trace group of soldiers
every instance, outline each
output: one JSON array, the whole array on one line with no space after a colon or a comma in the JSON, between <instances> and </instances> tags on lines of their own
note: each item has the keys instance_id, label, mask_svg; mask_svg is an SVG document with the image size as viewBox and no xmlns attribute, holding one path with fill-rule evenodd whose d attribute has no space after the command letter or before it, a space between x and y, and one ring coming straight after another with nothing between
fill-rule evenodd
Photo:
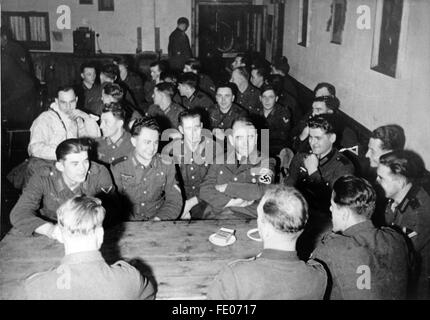
<instances>
[{"instance_id":1,"label":"group of soldiers","mask_svg":"<svg viewBox=\"0 0 430 320\"><path fill-rule=\"evenodd\" d=\"M114 63L104 66L96 82L97 69L88 62L81 67L82 83L77 87L62 87L50 107L35 120L32 126L22 194L10 215L13 226L28 236L39 234L60 240L61 229L57 222L57 210L65 202L83 194L101 199L106 210L105 226L128 220L151 221L186 219L247 219L258 218L260 233L265 243L281 239L290 245L290 250L283 248L277 251L295 251L312 268L316 268L323 279L312 272L294 281L319 279L319 293L315 295L304 293L303 298L323 298L328 276L317 267L313 258L322 260L332 276L331 299L351 298L398 299L409 297L428 298L430 269L430 197L425 188L425 167L416 153L404 150L405 140L403 129L396 125L383 126L373 131L367 153L374 175L358 178L356 165L341 150L356 146L357 138L342 122L339 116L340 103L333 85L321 82L315 89L311 112L305 115L300 111L297 92L288 74L289 68L286 58L279 59L270 64L241 55L231 65L231 80L216 84L206 75L202 74L198 60L192 59L185 62L183 73L178 76L169 71L163 60L151 64L151 80L143 84L129 69L124 59L115 59ZM380 272L388 267L379 259L382 255L391 266L400 266L388 276L414 279L414 296L406 296L413 290L390 290L388 278L381 275L372 278L372 292L353 288L347 276L361 265L366 264ZM246 294L233 297L221 292L231 282L220 276L211 290L211 296L221 298L249 298ZM276 192L299 206L294 209L277 196ZM269 251L262 255L277 260L284 256ZM252 273L246 267L240 268L242 276L248 279ZM416 257L410 265L403 267L408 261L407 249ZM268 296L274 297L278 279L272 278L272 291ZM251 267L260 263L258 257L246 262ZM290 257L299 266L299 259ZM270 274L270 265L263 272ZM347 250L356 245L357 250ZM375 252L381 255L373 259Z\"/></svg>"}]
</instances>

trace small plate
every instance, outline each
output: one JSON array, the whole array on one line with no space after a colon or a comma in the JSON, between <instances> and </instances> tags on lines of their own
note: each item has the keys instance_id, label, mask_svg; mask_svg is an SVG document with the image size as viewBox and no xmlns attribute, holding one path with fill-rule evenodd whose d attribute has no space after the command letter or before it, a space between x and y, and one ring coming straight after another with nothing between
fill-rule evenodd
<instances>
[{"instance_id":1,"label":"small plate","mask_svg":"<svg viewBox=\"0 0 430 320\"><path fill-rule=\"evenodd\" d=\"M233 235L229 238L228 242L225 242L220 239L214 236L217 234L215 233L210 236L209 237L209 241L215 245L220 246L227 246L233 244L236 240L236 239L235 235Z\"/></svg>"}]
</instances>

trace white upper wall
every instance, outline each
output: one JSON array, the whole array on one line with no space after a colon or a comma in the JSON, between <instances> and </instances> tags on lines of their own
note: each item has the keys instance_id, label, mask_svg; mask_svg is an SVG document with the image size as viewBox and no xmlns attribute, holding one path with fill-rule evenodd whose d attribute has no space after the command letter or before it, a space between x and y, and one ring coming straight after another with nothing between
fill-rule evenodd
<instances>
[{"instance_id":1,"label":"white upper wall","mask_svg":"<svg viewBox=\"0 0 430 320\"><path fill-rule=\"evenodd\" d=\"M400 124L405 130L407 141L407 147L421 153L428 166L430 162L430 18L430 1L422 0L410 0L410 10L407 29L405 60L401 67L401 77L396 79L377 72L370 69L375 16L376 0L347 1L346 19L342 45L330 44L331 32L326 32L327 22L330 17L330 8L331 0L312 0L312 9L310 25L310 44L307 48L297 45L299 13L299 0L288 0L286 5L284 54L288 57L291 68L290 74L312 90L318 82L331 82L336 86L342 110L371 130L379 126L391 123ZM371 10L371 30L359 30L356 25L359 16L356 12L358 5L368 5Z\"/></svg>"},{"instance_id":2,"label":"white upper wall","mask_svg":"<svg viewBox=\"0 0 430 320\"><path fill-rule=\"evenodd\" d=\"M155 51L155 44L154 27L160 27L160 43L163 53L167 53L168 36L176 27L176 21L180 16L184 16L191 20L191 0L114 0L115 11L111 12L105 11L98 11L98 0L93 0L93 5L79 5L79 0L67 1L45 0L2 0L2 11L32 11L49 12L49 17L51 36L51 52L73 52L73 30L81 26L87 26L100 34L99 41L101 49L104 53L136 53L138 43L137 38L137 28L142 27L142 51ZM57 7L64 4L71 8L71 30L58 30L57 25L57 19L61 16L57 12ZM63 33L63 41L54 41L51 31L59 31Z\"/></svg>"}]
</instances>

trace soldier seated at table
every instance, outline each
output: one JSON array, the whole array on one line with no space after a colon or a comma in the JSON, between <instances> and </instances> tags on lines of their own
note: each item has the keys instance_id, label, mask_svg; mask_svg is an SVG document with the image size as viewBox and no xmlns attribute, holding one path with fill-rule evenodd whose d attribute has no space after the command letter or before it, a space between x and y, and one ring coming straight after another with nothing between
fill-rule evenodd
<instances>
[{"instance_id":1,"label":"soldier seated at table","mask_svg":"<svg viewBox=\"0 0 430 320\"><path fill-rule=\"evenodd\" d=\"M245 109L234 103L235 97L238 91L237 86L233 83L229 82L220 84L217 88L216 95L216 105L209 110L209 129L220 129L215 131L215 136L219 143L224 143L225 149L227 148L224 142L224 134L219 132L219 130L227 130L231 129L234 121L240 117L248 116L248 113Z\"/></svg>"},{"instance_id":2,"label":"soldier seated at table","mask_svg":"<svg viewBox=\"0 0 430 320\"><path fill-rule=\"evenodd\" d=\"M179 119L179 130L184 138L174 140L171 144L173 147L173 157L179 168L179 180L184 192L185 198L185 204L182 212L181 219L198 219L202 217L203 213L207 206L207 203L201 200L199 194L201 184L206 176L210 167L214 162L216 151L216 146L211 136L202 136L203 125L201 119L201 115L197 109L191 109L180 112ZM219 145L219 152L223 152L223 147ZM180 143L180 149L178 147L177 143Z\"/></svg>"},{"instance_id":3,"label":"soldier seated at table","mask_svg":"<svg viewBox=\"0 0 430 320\"><path fill-rule=\"evenodd\" d=\"M106 165L110 165L114 161L129 154L133 150L133 146L131 143L131 135L126 128L126 111L117 103L114 102L104 106L101 116L101 123L100 127L103 135L104 136L95 140L95 148L98 161Z\"/></svg>"},{"instance_id":4,"label":"soldier seated at table","mask_svg":"<svg viewBox=\"0 0 430 320\"><path fill-rule=\"evenodd\" d=\"M291 125L290 121L291 115L287 108L278 104L278 94L274 87L265 85L261 89L261 93L260 100L263 107L260 112L260 115L264 117L265 123L265 128L269 129L269 150L271 158L279 155L282 149L286 148L289 141L289 138Z\"/></svg>"},{"instance_id":5,"label":"soldier seated at table","mask_svg":"<svg viewBox=\"0 0 430 320\"><path fill-rule=\"evenodd\" d=\"M199 89L207 94L213 99L215 98L216 91L216 87L212 79L207 75L201 72L202 66L201 67L201 63L198 59L192 58L188 60L185 63L183 71L184 73L189 72L191 72L198 75L199 79L198 83L198 87Z\"/></svg>"},{"instance_id":6,"label":"soldier seated at table","mask_svg":"<svg viewBox=\"0 0 430 320\"><path fill-rule=\"evenodd\" d=\"M352 163L333 146L337 138L337 129L332 115L326 114L316 116L310 119L307 124L309 128L309 142L311 153L300 152L295 155L290 164L289 175L285 184L297 187L305 197L312 208L325 212L329 212L331 193L331 189L335 181L341 176L354 173L354 168Z\"/></svg>"},{"instance_id":7,"label":"soldier seated at table","mask_svg":"<svg viewBox=\"0 0 430 320\"><path fill-rule=\"evenodd\" d=\"M126 117L129 128L130 128L135 120L142 117L142 114L137 110L133 104L124 99L124 90L119 84L115 83L107 83L103 86L102 95L103 109L107 105L111 103L116 103L120 104L126 113ZM101 113L104 111L102 109Z\"/></svg>"},{"instance_id":8,"label":"soldier seated at table","mask_svg":"<svg viewBox=\"0 0 430 320\"><path fill-rule=\"evenodd\" d=\"M154 91L154 104L150 106L147 112L147 116L156 118L159 124L162 131L172 128L178 129L178 119L179 113L186 109L182 106L172 101L173 96L175 92L175 88L173 84L167 82L163 82L156 85Z\"/></svg>"},{"instance_id":9,"label":"soldier seated at table","mask_svg":"<svg viewBox=\"0 0 430 320\"><path fill-rule=\"evenodd\" d=\"M379 229L374 226L370 219L375 208L376 194L373 188L366 180L352 176L343 176L334 183L330 209L332 214L333 227L332 232L325 235L314 251L312 257L324 263L327 267L331 276L332 284L328 291L328 298L335 300L343 299L350 300L361 299L380 300L406 299L409 266L408 259L408 246L402 234L391 228L385 228Z\"/></svg>"},{"instance_id":10,"label":"soldier seated at table","mask_svg":"<svg viewBox=\"0 0 430 320\"><path fill-rule=\"evenodd\" d=\"M417 256L417 263L413 273L413 277L416 282L414 286L411 298L420 299L430 299L430 196L428 192L420 182L425 170L425 166L420 156L411 151L405 150L398 150L382 155L379 159L379 164L377 170L377 181L383 188L386 196L389 200L385 213L385 223L395 227L402 231L412 243Z\"/></svg>"},{"instance_id":11,"label":"soldier seated at table","mask_svg":"<svg viewBox=\"0 0 430 320\"><path fill-rule=\"evenodd\" d=\"M152 220L156 221L165 220L173 220L177 219L181 212L183 204L181 190L175 178L176 170L173 161L163 161L161 155L157 153L159 143L160 129L155 119L149 117L145 117L136 121L131 130L131 142L134 146L134 150L126 156L117 160L112 163L111 168L115 182L122 199L122 207L128 216L123 218L127 220Z\"/></svg>"},{"instance_id":12,"label":"soldier seated at table","mask_svg":"<svg viewBox=\"0 0 430 320\"><path fill-rule=\"evenodd\" d=\"M57 211L57 216L59 228L58 237L60 242L64 244L65 255L61 261L60 265L45 272L33 274L25 280L24 286L27 299L36 300L137 300L154 299L155 293L153 285L145 278L139 272L136 268L124 261L118 261L112 265L107 264L99 251L103 242L104 231L102 224L106 213L99 199L81 195L66 201Z\"/></svg>"},{"instance_id":13,"label":"soldier seated at table","mask_svg":"<svg viewBox=\"0 0 430 320\"><path fill-rule=\"evenodd\" d=\"M258 216L257 223L260 236L263 242L263 251L258 255L249 259L238 260L231 263L223 269L210 286L207 295L209 299L226 300L281 300L322 299L326 290L327 282L327 274L322 264L313 260L303 261L298 258L296 250L296 241L306 225L308 216L306 200L296 189L279 185L266 191L258 206Z\"/></svg>"},{"instance_id":14,"label":"soldier seated at table","mask_svg":"<svg viewBox=\"0 0 430 320\"><path fill-rule=\"evenodd\" d=\"M260 99L260 90L252 85L249 80L250 76L248 70L244 67L240 67L232 70L231 82L237 84L238 90L235 98L235 102L240 106L248 111L248 112L258 114L261 108Z\"/></svg>"},{"instance_id":15,"label":"soldier seated at table","mask_svg":"<svg viewBox=\"0 0 430 320\"><path fill-rule=\"evenodd\" d=\"M59 144L56 150L57 160L54 165L42 167L33 175L10 214L11 224L19 231L28 236L36 234L41 234L53 239L58 239L58 226L56 222L56 211L61 204L77 195L85 194L91 196L97 196L106 201L105 206L113 205L115 189L109 171L102 165L89 161L88 154L89 146L81 139L68 139ZM114 206L109 209L109 223L114 222Z\"/></svg>"},{"instance_id":16,"label":"soldier seated at table","mask_svg":"<svg viewBox=\"0 0 430 320\"><path fill-rule=\"evenodd\" d=\"M260 200L268 186L272 183L273 179L275 161L266 154L260 154L257 148L257 141L258 137L256 128L250 119L246 117L242 117L237 119L233 124L231 134L227 135L230 146L225 159L215 158L216 164L212 165L200 188L200 198L208 203L209 205L205 212L204 218L209 219L222 219L257 218L257 201Z\"/></svg>"},{"instance_id":17,"label":"soldier seated at table","mask_svg":"<svg viewBox=\"0 0 430 320\"><path fill-rule=\"evenodd\" d=\"M198 90L198 82L199 80L197 75L191 72L181 74L178 80L178 88L179 92L182 97L182 104L186 109L201 108L207 111L214 107L214 101L207 94L202 91Z\"/></svg>"}]
</instances>

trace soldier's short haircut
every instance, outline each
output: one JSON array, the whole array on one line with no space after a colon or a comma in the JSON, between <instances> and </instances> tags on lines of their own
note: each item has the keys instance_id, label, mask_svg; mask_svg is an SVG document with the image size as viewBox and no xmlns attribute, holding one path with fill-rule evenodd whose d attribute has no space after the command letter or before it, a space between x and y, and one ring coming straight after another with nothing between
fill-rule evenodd
<instances>
[{"instance_id":1,"label":"soldier's short haircut","mask_svg":"<svg viewBox=\"0 0 430 320\"><path fill-rule=\"evenodd\" d=\"M158 123L155 118L146 116L139 119L138 119L134 122L130 132L133 137L139 136L139 135L143 128L146 128L157 131L159 134L160 132L160 128Z\"/></svg>"},{"instance_id":2,"label":"soldier's short haircut","mask_svg":"<svg viewBox=\"0 0 430 320\"><path fill-rule=\"evenodd\" d=\"M259 76L263 77L263 79L267 79L267 78L270 73L269 69L267 67L258 65L260 66L257 66L253 67L251 71L253 71L255 70Z\"/></svg>"},{"instance_id":3,"label":"soldier's short haircut","mask_svg":"<svg viewBox=\"0 0 430 320\"><path fill-rule=\"evenodd\" d=\"M201 121L202 117L201 112L196 108L192 108L194 109L187 109L181 112L180 113L178 116L178 120L180 124L183 124L183 119L188 118L199 118Z\"/></svg>"},{"instance_id":4,"label":"soldier's short haircut","mask_svg":"<svg viewBox=\"0 0 430 320\"><path fill-rule=\"evenodd\" d=\"M331 96L335 97L336 95L336 90L335 86L329 83L325 82L320 82L322 83L318 83L314 90L314 96L316 95L317 91L321 89L322 88L326 88Z\"/></svg>"},{"instance_id":5,"label":"soldier's short haircut","mask_svg":"<svg viewBox=\"0 0 430 320\"><path fill-rule=\"evenodd\" d=\"M250 59L248 55L246 54L239 54L234 58L241 58L241 63L242 63L246 66L244 67L249 67L250 65Z\"/></svg>"},{"instance_id":6,"label":"soldier's short haircut","mask_svg":"<svg viewBox=\"0 0 430 320\"><path fill-rule=\"evenodd\" d=\"M245 67L239 67L235 69L234 68L233 72L236 72L240 74L244 79L249 80L250 78L250 74L247 68Z\"/></svg>"},{"instance_id":7,"label":"soldier's short haircut","mask_svg":"<svg viewBox=\"0 0 430 320\"><path fill-rule=\"evenodd\" d=\"M90 68L96 70L97 70L96 66L94 62L87 62L89 61L82 63L80 67L80 72L83 73L84 73L84 72L86 68Z\"/></svg>"},{"instance_id":8,"label":"soldier's short haircut","mask_svg":"<svg viewBox=\"0 0 430 320\"><path fill-rule=\"evenodd\" d=\"M102 66L101 73L103 73L105 76L114 81L116 80L119 74L119 71L118 66L112 63L110 63Z\"/></svg>"},{"instance_id":9,"label":"soldier's short haircut","mask_svg":"<svg viewBox=\"0 0 430 320\"><path fill-rule=\"evenodd\" d=\"M60 92L66 92L73 91L75 94L74 88L72 86L68 85L64 86L62 86L58 87L56 93L58 98Z\"/></svg>"},{"instance_id":10,"label":"soldier's short haircut","mask_svg":"<svg viewBox=\"0 0 430 320\"><path fill-rule=\"evenodd\" d=\"M56 152L56 157L57 161L64 160L68 154L79 153L84 152L88 152L90 148L90 146L87 139L82 139L84 138L79 139L73 138L75 139L69 139L65 140L58 145L55 152Z\"/></svg>"},{"instance_id":11,"label":"soldier's short haircut","mask_svg":"<svg viewBox=\"0 0 430 320\"><path fill-rule=\"evenodd\" d=\"M380 157L379 161L381 165L384 165L389 168L392 174L399 176L403 176L408 182L412 182L421 179L425 172L425 165L423 159L416 153L412 151L408 150L397 150L385 154Z\"/></svg>"},{"instance_id":12,"label":"soldier's short haircut","mask_svg":"<svg viewBox=\"0 0 430 320\"><path fill-rule=\"evenodd\" d=\"M262 97L265 92L270 90L274 92L276 96L280 96L279 95L277 88L275 86L267 84L264 84L260 89L260 97L261 95Z\"/></svg>"},{"instance_id":13,"label":"soldier's short haircut","mask_svg":"<svg viewBox=\"0 0 430 320\"><path fill-rule=\"evenodd\" d=\"M189 26L189 20L185 17L180 17L177 21L178 26L180 24L187 24L185 25Z\"/></svg>"},{"instance_id":14,"label":"soldier's short haircut","mask_svg":"<svg viewBox=\"0 0 430 320\"><path fill-rule=\"evenodd\" d=\"M194 73L190 72L186 72L186 73L181 74L178 79L178 83L181 84L190 86L190 87L195 89L198 87L199 79L198 75L197 75Z\"/></svg>"},{"instance_id":15,"label":"soldier's short haircut","mask_svg":"<svg viewBox=\"0 0 430 320\"><path fill-rule=\"evenodd\" d=\"M57 217L59 226L70 236L85 236L90 234L95 231L96 228L102 227L103 222L106 213L104 208L100 199L83 195L79 195L67 201L57 209Z\"/></svg>"},{"instance_id":16,"label":"soldier's short haircut","mask_svg":"<svg viewBox=\"0 0 430 320\"><path fill-rule=\"evenodd\" d=\"M161 82L155 86L155 90L157 90L170 97L171 98L174 96L175 92L175 85L171 83L167 82Z\"/></svg>"},{"instance_id":17,"label":"soldier's short haircut","mask_svg":"<svg viewBox=\"0 0 430 320\"><path fill-rule=\"evenodd\" d=\"M337 112L339 110L340 106L340 102L338 98L333 96L320 96L322 97L317 97L313 99L313 103L316 102L324 102L327 108L331 110L333 110L333 112Z\"/></svg>"},{"instance_id":18,"label":"soldier's short haircut","mask_svg":"<svg viewBox=\"0 0 430 320\"><path fill-rule=\"evenodd\" d=\"M289 233L296 233L302 231L305 227L308 217L308 205L305 199L297 189L282 185L278 185L266 191L266 192L261 201L265 201L262 207L263 213L264 213L263 218L268 222L276 229L282 232Z\"/></svg>"},{"instance_id":19,"label":"soldier's short haircut","mask_svg":"<svg viewBox=\"0 0 430 320\"><path fill-rule=\"evenodd\" d=\"M124 92L120 85L116 83L108 83L103 86L103 91L106 95L110 95L111 96L118 101L122 100L124 95Z\"/></svg>"},{"instance_id":20,"label":"soldier's short haircut","mask_svg":"<svg viewBox=\"0 0 430 320\"><path fill-rule=\"evenodd\" d=\"M176 71L167 69L169 70L164 71L160 73L160 81L167 82L177 83L178 79L178 74ZM167 81L170 77L171 81Z\"/></svg>"},{"instance_id":21,"label":"soldier's short haircut","mask_svg":"<svg viewBox=\"0 0 430 320\"><path fill-rule=\"evenodd\" d=\"M339 178L335 183L334 182L332 196L333 202L340 206L348 207L350 209L358 215L368 218L370 218L375 210L376 196L376 192L369 182L364 179L356 177L352 175L347 175Z\"/></svg>"},{"instance_id":22,"label":"soldier's short haircut","mask_svg":"<svg viewBox=\"0 0 430 320\"><path fill-rule=\"evenodd\" d=\"M223 83L218 85L217 87L217 91L221 88L229 88L234 96L236 96L238 91L238 89L237 85L231 82L225 82Z\"/></svg>"},{"instance_id":23,"label":"soldier's short haircut","mask_svg":"<svg viewBox=\"0 0 430 320\"><path fill-rule=\"evenodd\" d=\"M125 124L126 118L126 112L122 106L118 103L112 102L112 103L105 105L102 111L102 113L109 113L109 112L113 114L113 116L119 120L123 120Z\"/></svg>"},{"instance_id":24,"label":"soldier's short haircut","mask_svg":"<svg viewBox=\"0 0 430 320\"><path fill-rule=\"evenodd\" d=\"M290 67L288 60L285 56L277 56L279 57L275 57L272 63L273 66L277 69L281 71L286 75L289 73Z\"/></svg>"},{"instance_id":25,"label":"soldier's short haircut","mask_svg":"<svg viewBox=\"0 0 430 320\"><path fill-rule=\"evenodd\" d=\"M405 146L406 139L404 131L402 127L398 125L392 124L394 125L389 125L381 126L374 130L371 135L371 138L378 139L382 141L382 145L381 146L383 150L403 150Z\"/></svg>"},{"instance_id":26,"label":"soldier's short haircut","mask_svg":"<svg viewBox=\"0 0 430 320\"><path fill-rule=\"evenodd\" d=\"M248 126L252 126L252 127L256 128L256 126L253 119L251 117L247 116L241 116L239 117L233 121L231 129L232 127L232 130L237 123L242 123Z\"/></svg>"},{"instance_id":27,"label":"soldier's short haircut","mask_svg":"<svg viewBox=\"0 0 430 320\"><path fill-rule=\"evenodd\" d=\"M194 58L191 58L185 62L185 65L190 66L191 69L196 71L198 74L201 70L201 65L200 61Z\"/></svg>"},{"instance_id":28,"label":"soldier's short haircut","mask_svg":"<svg viewBox=\"0 0 430 320\"><path fill-rule=\"evenodd\" d=\"M310 129L320 129L324 131L328 134L336 134L338 133L338 129L336 123L336 119L333 114L320 114L322 115L318 115L314 116L308 120L307 124Z\"/></svg>"},{"instance_id":29,"label":"soldier's short haircut","mask_svg":"<svg viewBox=\"0 0 430 320\"><path fill-rule=\"evenodd\" d=\"M164 72L168 70L169 68L168 62L165 60L159 60L152 62L150 65L150 67L153 67L158 66L158 68L160 72Z\"/></svg>"},{"instance_id":30,"label":"soldier's short haircut","mask_svg":"<svg viewBox=\"0 0 430 320\"><path fill-rule=\"evenodd\" d=\"M122 65L126 67L127 68L128 68L130 64L130 59L125 56L118 56L113 59L114 63L118 65Z\"/></svg>"}]
</instances>

